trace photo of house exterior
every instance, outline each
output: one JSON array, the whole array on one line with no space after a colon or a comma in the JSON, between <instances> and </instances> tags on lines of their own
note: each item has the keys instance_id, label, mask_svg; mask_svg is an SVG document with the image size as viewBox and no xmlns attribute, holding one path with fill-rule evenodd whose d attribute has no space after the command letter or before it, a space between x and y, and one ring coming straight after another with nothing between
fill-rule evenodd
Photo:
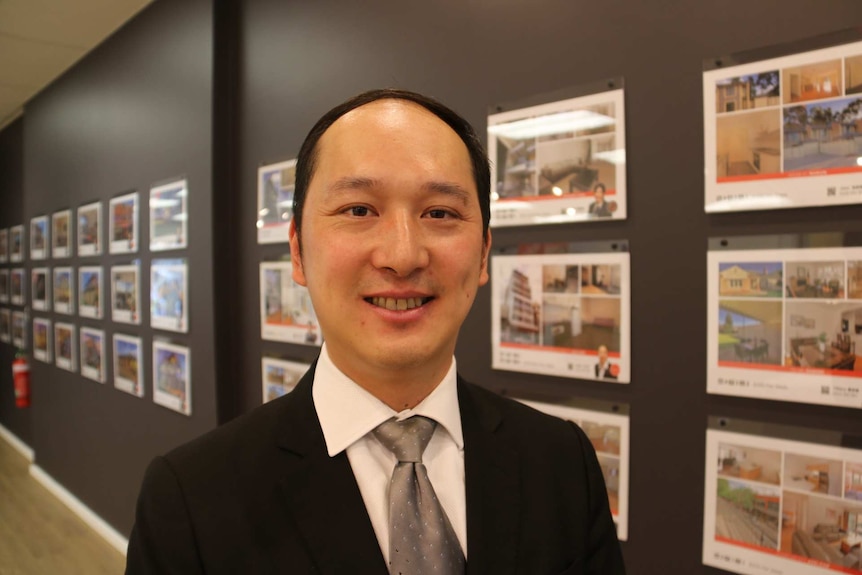
<instances>
[{"instance_id":1,"label":"photo of house exterior","mask_svg":"<svg viewBox=\"0 0 862 575\"><path fill-rule=\"evenodd\" d=\"M774 71L720 80L716 82L716 114L780 105L779 71Z\"/></svg>"},{"instance_id":2,"label":"photo of house exterior","mask_svg":"<svg viewBox=\"0 0 862 575\"><path fill-rule=\"evenodd\" d=\"M775 488L747 482L718 478L717 484L715 537L774 550L778 548L778 539L780 492Z\"/></svg>"},{"instance_id":3,"label":"photo of house exterior","mask_svg":"<svg viewBox=\"0 0 862 575\"><path fill-rule=\"evenodd\" d=\"M780 297L782 293L783 273L781 262L747 262L743 263L722 263L719 267L719 296L750 297Z\"/></svg>"},{"instance_id":4,"label":"photo of house exterior","mask_svg":"<svg viewBox=\"0 0 862 575\"><path fill-rule=\"evenodd\" d=\"M783 112L784 134L784 171L857 166L856 158L862 154L862 98L846 98L839 100L834 100L784 108Z\"/></svg>"},{"instance_id":5,"label":"photo of house exterior","mask_svg":"<svg viewBox=\"0 0 862 575\"><path fill-rule=\"evenodd\" d=\"M512 269L508 282L505 288L501 311L501 342L538 344L540 328L539 318L541 311L540 304L534 301L529 277L519 269Z\"/></svg>"}]
</instances>

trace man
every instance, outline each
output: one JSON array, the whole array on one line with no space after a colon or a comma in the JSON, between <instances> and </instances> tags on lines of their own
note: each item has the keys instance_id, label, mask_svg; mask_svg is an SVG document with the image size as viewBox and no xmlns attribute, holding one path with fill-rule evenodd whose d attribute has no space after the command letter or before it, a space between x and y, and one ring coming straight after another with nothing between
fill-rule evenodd
<instances>
[{"instance_id":1,"label":"man","mask_svg":"<svg viewBox=\"0 0 862 575\"><path fill-rule=\"evenodd\" d=\"M579 428L468 384L458 377L453 356L457 334L480 286L488 282L490 176L487 159L474 131L464 119L435 101L410 92L385 90L365 93L328 112L311 130L299 153L290 237L294 280L308 287L325 340L319 359L292 392L152 462L144 480L129 546L127 573L298 573L349 574L424 573L424 567L394 568L401 554L422 542L403 542L388 511L401 503L401 490L389 489L404 462L393 454L378 430L391 421L431 421L432 436L415 467L417 482L430 480L434 494L406 505L435 506L447 555L466 560L466 573L579 573L616 574L625 572L598 462L588 439Z\"/></svg>"},{"instance_id":2,"label":"man","mask_svg":"<svg viewBox=\"0 0 862 575\"><path fill-rule=\"evenodd\" d=\"M588 212L591 218L603 218L612 216L612 212L609 204L605 202L604 196L605 194L604 188L600 187L597 187L594 192L594 201L589 205Z\"/></svg>"},{"instance_id":3,"label":"man","mask_svg":"<svg viewBox=\"0 0 862 575\"><path fill-rule=\"evenodd\" d=\"M617 366L609 362L608 357L608 350L605 345L601 345L597 348L598 362L594 367L595 369L595 376L600 379L617 379Z\"/></svg>"}]
</instances>

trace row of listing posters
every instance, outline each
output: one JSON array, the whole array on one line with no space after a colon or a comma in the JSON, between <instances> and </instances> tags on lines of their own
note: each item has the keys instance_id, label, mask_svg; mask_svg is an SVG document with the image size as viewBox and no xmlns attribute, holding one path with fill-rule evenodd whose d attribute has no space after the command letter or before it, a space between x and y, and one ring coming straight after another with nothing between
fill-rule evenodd
<instances>
[{"instance_id":1,"label":"row of listing posters","mask_svg":"<svg viewBox=\"0 0 862 575\"><path fill-rule=\"evenodd\" d=\"M526 255L495 255L491 257L492 277L492 367L496 369L629 384L631 371L630 336L630 276L629 253L562 253Z\"/></svg>"},{"instance_id":2,"label":"row of listing posters","mask_svg":"<svg viewBox=\"0 0 862 575\"><path fill-rule=\"evenodd\" d=\"M705 208L707 212L789 208L862 202L862 186L859 182L862 152L862 41L792 55L706 71L703 75L705 154Z\"/></svg>"},{"instance_id":3,"label":"row of listing posters","mask_svg":"<svg viewBox=\"0 0 862 575\"><path fill-rule=\"evenodd\" d=\"M862 247L809 249L708 251L707 389L709 393L847 407L862 408L862 329Z\"/></svg>"},{"instance_id":4,"label":"row of listing posters","mask_svg":"<svg viewBox=\"0 0 862 575\"><path fill-rule=\"evenodd\" d=\"M704 504L703 564L745 575L814 575L830 573L862 573L862 451L820 443L803 442L709 428L706 443L706 474Z\"/></svg>"}]
</instances>

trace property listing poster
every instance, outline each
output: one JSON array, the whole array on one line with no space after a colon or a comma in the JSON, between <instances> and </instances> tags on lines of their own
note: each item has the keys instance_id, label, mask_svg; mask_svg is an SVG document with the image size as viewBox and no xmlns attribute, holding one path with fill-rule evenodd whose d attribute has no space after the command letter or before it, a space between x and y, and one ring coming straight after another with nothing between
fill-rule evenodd
<instances>
[{"instance_id":1,"label":"property listing poster","mask_svg":"<svg viewBox=\"0 0 862 575\"><path fill-rule=\"evenodd\" d=\"M862 408L862 340L862 247L770 250L708 251L707 388L708 393L847 407Z\"/></svg>"},{"instance_id":2,"label":"property listing poster","mask_svg":"<svg viewBox=\"0 0 862 575\"><path fill-rule=\"evenodd\" d=\"M257 191L258 195L258 218L256 222L258 240L258 244L289 242L289 227L293 212L292 208L295 182L296 159L258 167Z\"/></svg>"},{"instance_id":3,"label":"property listing poster","mask_svg":"<svg viewBox=\"0 0 862 575\"><path fill-rule=\"evenodd\" d=\"M265 340L279 341L291 343L318 346L322 344L322 333L307 288L295 283L292 278L292 270L290 261L280 261L278 262L261 262L260 267L260 299L261 321L261 338Z\"/></svg>"},{"instance_id":4,"label":"property listing poster","mask_svg":"<svg viewBox=\"0 0 862 575\"><path fill-rule=\"evenodd\" d=\"M629 476L629 416L598 411L581 409L568 406L518 399L523 403L543 412L575 423L581 427L590 440L596 452L607 489L610 507L619 539L627 541Z\"/></svg>"},{"instance_id":5,"label":"property listing poster","mask_svg":"<svg viewBox=\"0 0 862 575\"><path fill-rule=\"evenodd\" d=\"M862 202L862 52L862 41L773 59L707 71L703 73L705 154L705 208L707 212L776 209Z\"/></svg>"},{"instance_id":6,"label":"property listing poster","mask_svg":"<svg viewBox=\"0 0 862 575\"><path fill-rule=\"evenodd\" d=\"M811 575L833 573L862 574L862 451L823 444L794 441L709 428L706 441L706 473L705 478L703 564L746 575Z\"/></svg>"},{"instance_id":7,"label":"property listing poster","mask_svg":"<svg viewBox=\"0 0 862 575\"><path fill-rule=\"evenodd\" d=\"M622 88L600 93L493 114L488 117L488 149L493 168L492 175L491 224L493 227L626 219L625 141L624 94Z\"/></svg>"},{"instance_id":8,"label":"property listing poster","mask_svg":"<svg viewBox=\"0 0 862 575\"><path fill-rule=\"evenodd\" d=\"M630 262L628 253L602 253L580 254L563 253L528 255L492 255L492 367L496 369L620 383L630 383Z\"/></svg>"}]
</instances>

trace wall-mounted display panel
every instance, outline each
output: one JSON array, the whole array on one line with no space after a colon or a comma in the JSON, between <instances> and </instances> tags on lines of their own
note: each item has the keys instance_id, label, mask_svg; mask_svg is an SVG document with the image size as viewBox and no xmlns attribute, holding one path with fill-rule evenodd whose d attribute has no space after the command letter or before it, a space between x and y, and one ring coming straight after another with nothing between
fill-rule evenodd
<instances>
[{"instance_id":1,"label":"wall-mounted display panel","mask_svg":"<svg viewBox=\"0 0 862 575\"><path fill-rule=\"evenodd\" d=\"M13 305L24 305L26 289L25 278L25 270L22 268L13 268L10 272L10 300Z\"/></svg>"},{"instance_id":2,"label":"wall-mounted display panel","mask_svg":"<svg viewBox=\"0 0 862 575\"><path fill-rule=\"evenodd\" d=\"M30 229L30 258L33 260L42 260L47 259L49 253L50 241L50 235L49 220L47 215L31 218Z\"/></svg>"},{"instance_id":3,"label":"wall-mounted display panel","mask_svg":"<svg viewBox=\"0 0 862 575\"><path fill-rule=\"evenodd\" d=\"M714 250L708 252L707 389L709 393L847 407L862 408L862 248L803 248L770 250Z\"/></svg>"},{"instance_id":4,"label":"wall-mounted display panel","mask_svg":"<svg viewBox=\"0 0 862 575\"><path fill-rule=\"evenodd\" d=\"M268 357L262 357L262 393L263 403L276 399L292 391L300 379L310 368L310 364Z\"/></svg>"},{"instance_id":5,"label":"wall-mounted display panel","mask_svg":"<svg viewBox=\"0 0 862 575\"><path fill-rule=\"evenodd\" d=\"M50 268L44 267L39 267L31 269L32 306L34 310L46 311L50 309L51 296L50 291L50 282L51 272Z\"/></svg>"},{"instance_id":6,"label":"wall-mounted display panel","mask_svg":"<svg viewBox=\"0 0 862 575\"><path fill-rule=\"evenodd\" d=\"M132 253L137 252L139 244L139 196L138 192L134 192L113 198L109 202L108 228L109 232L109 253L113 254Z\"/></svg>"},{"instance_id":7,"label":"wall-mounted display panel","mask_svg":"<svg viewBox=\"0 0 862 575\"><path fill-rule=\"evenodd\" d=\"M623 89L616 89L572 98L495 113L488 117L488 150L492 165L492 188L491 225L495 227L525 225L597 221L626 218L625 121Z\"/></svg>"},{"instance_id":8,"label":"wall-mounted display panel","mask_svg":"<svg viewBox=\"0 0 862 575\"><path fill-rule=\"evenodd\" d=\"M630 450L629 445L629 416L618 414L577 408L563 405L524 400L518 400L540 411L575 423L581 427L594 447L606 485L611 511L617 531L618 538L623 541L627 540Z\"/></svg>"},{"instance_id":9,"label":"wall-mounted display panel","mask_svg":"<svg viewBox=\"0 0 862 575\"><path fill-rule=\"evenodd\" d=\"M144 397L143 372L143 351L141 338L128 335L114 333L113 338L113 371L115 388L138 397Z\"/></svg>"},{"instance_id":10,"label":"wall-mounted display panel","mask_svg":"<svg viewBox=\"0 0 862 575\"><path fill-rule=\"evenodd\" d=\"M41 362L52 363L52 340L51 336L52 330L51 320L46 318L37 318L33 318L33 357Z\"/></svg>"},{"instance_id":11,"label":"wall-mounted display panel","mask_svg":"<svg viewBox=\"0 0 862 575\"><path fill-rule=\"evenodd\" d=\"M187 332L189 327L188 318L188 273L186 259L156 259L151 262L150 299L151 312L150 317L151 326L155 328L179 332Z\"/></svg>"},{"instance_id":12,"label":"wall-mounted display panel","mask_svg":"<svg viewBox=\"0 0 862 575\"><path fill-rule=\"evenodd\" d=\"M705 210L709 212L796 208L810 206L862 203L862 187L859 182L862 165L857 161L862 155L862 41L786 56L709 70L703 73L705 177Z\"/></svg>"},{"instance_id":13,"label":"wall-mounted display panel","mask_svg":"<svg viewBox=\"0 0 862 575\"><path fill-rule=\"evenodd\" d=\"M140 309L140 266L137 262L130 265L111 266L111 317L114 322L141 324Z\"/></svg>"},{"instance_id":14,"label":"wall-mounted display panel","mask_svg":"<svg viewBox=\"0 0 862 575\"><path fill-rule=\"evenodd\" d=\"M492 282L492 367L496 369L629 384L631 369L630 340L630 261L628 253L548 253L533 255L492 255L491 260Z\"/></svg>"},{"instance_id":15,"label":"wall-mounted display panel","mask_svg":"<svg viewBox=\"0 0 862 575\"><path fill-rule=\"evenodd\" d=\"M81 374L85 377L101 383L105 383L106 373L106 360L105 335L103 330L95 329L88 327L80 327L80 344Z\"/></svg>"},{"instance_id":16,"label":"wall-mounted display panel","mask_svg":"<svg viewBox=\"0 0 862 575\"><path fill-rule=\"evenodd\" d=\"M10 278L8 269L0 269L0 303L9 303L10 299Z\"/></svg>"},{"instance_id":17,"label":"wall-mounted display panel","mask_svg":"<svg viewBox=\"0 0 862 575\"><path fill-rule=\"evenodd\" d=\"M5 308L0 308L0 342L9 343L11 342L11 313L9 309Z\"/></svg>"},{"instance_id":18,"label":"wall-mounted display panel","mask_svg":"<svg viewBox=\"0 0 862 575\"><path fill-rule=\"evenodd\" d=\"M153 402L186 415L191 415L191 365L190 350L186 347L159 341L153 341Z\"/></svg>"},{"instance_id":19,"label":"wall-mounted display panel","mask_svg":"<svg viewBox=\"0 0 862 575\"><path fill-rule=\"evenodd\" d=\"M103 309L102 305L103 268L100 266L81 266L78 271L79 284L78 288L78 307L80 316L98 319L102 319Z\"/></svg>"},{"instance_id":20,"label":"wall-mounted display panel","mask_svg":"<svg viewBox=\"0 0 862 575\"><path fill-rule=\"evenodd\" d=\"M9 258L11 262L19 262L23 261L24 251L24 229L23 225L17 225L10 228L9 235L9 246L10 254Z\"/></svg>"},{"instance_id":21,"label":"wall-mounted display panel","mask_svg":"<svg viewBox=\"0 0 862 575\"><path fill-rule=\"evenodd\" d=\"M261 339L316 346L322 345L322 338L320 327L307 288L293 282L290 260L277 262L261 262L260 267L260 291Z\"/></svg>"},{"instance_id":22,"label":"wall-mounted display panel","mask_svg":"<svg viewBox=\"0 0 862 575\"><path fill-rule=\"evenodd\" d=\"M53 271L53 293L54 311L58 313L67 314L73 314L75 305L75 293L74 295L75 278L74 269L71 267L56 267Z\"/></svg>"},{"instance_id":23,"label":"wall-mounted display panel","mask_svg":"<svg viewBox=\"0 0 862 575\"><path fill-rule=\"evenodd\" d=\"M258 167L257 193L258 197L258 218L256 223L258 240L258 244L277 243L284 243L289 241L288 232L292 216L296 166L296 159Z\"/></svg>"},{"instance_id":24,"label":"wall-mounted display panel","mask_svg":"<svg viewBox=\"0 0 862 575\"><path fill-rule=\"evenodd\" d=\"M77 349L76 326L69 323L56 322L54 326L55 362L58 367L73 372L77 370L77 361L76 359Z\"/></svg>"},{"instance_id":25,"label":"wall-mounted display panel","mask_svg":"<svg viewBox=\"0 0 862 575\"><path fill-rule=\"evenodd\" d=\"M0 263L7 263L9 256L9 231L6 227L0 230Z\"/></svg>"},{"instance_id":26,"label":"wall-mounted display panel","mask_svg":"<svg viewBox=\"0 0 862 575\"><path fill-rule=\"evenodd\" d=\"M832 573L862 573L862 451L834 445L714 429L708 429L706 443L706 472L704 508L703 564L745 575L772 573L779 575L812 575Z\"/></svg>"},{"instance_id":27,"label":"wall-mounted display panel","mask_svg":"<svg viewBox=\"0 0 862 575\"><path fill-rule=\"evenodd\" d=\"M95 202L78 207L77 211L78 225L77 229L78 247L78 256L89 256L100 255L102 252L102 206L101 202Z\"/></svg>"},{"instance_id":28,"label":"wall-mounted display panel","mask_svg":"<svg viewBox=\"0 0 862 575\"><path fill-rule=\"evenodd\" d=\"M185 248L187 244L187 233L188 219L187 202L188 188L186 180L180 180L151 188L149 197L150 251L160 251Z\"/></svg>"},{"instance_id":29,"label":"wall-mounted display panel","mask_svg":"<svg viewBox=\"0 0 862 575\"><path fill-rule=\"evenodd\" d=\"M68 209L53 213L51 218L52 226L51 236L52 244L52 257L56 259L61 258L66 258L72 256L72 219L71 210Z\"/></svg>"},{"instance_id":30,"label":"wall-mounted display panel","mask_svg":"<svg viewBox=\"0 0 862 575\"><path fill-rule=\"evenodd\" d=\"M14 346L22 350L26 348L27 344L27 333L26 314L21 311L12 311L11 334L11 338Z\"/></svg>"}]
</instances>

